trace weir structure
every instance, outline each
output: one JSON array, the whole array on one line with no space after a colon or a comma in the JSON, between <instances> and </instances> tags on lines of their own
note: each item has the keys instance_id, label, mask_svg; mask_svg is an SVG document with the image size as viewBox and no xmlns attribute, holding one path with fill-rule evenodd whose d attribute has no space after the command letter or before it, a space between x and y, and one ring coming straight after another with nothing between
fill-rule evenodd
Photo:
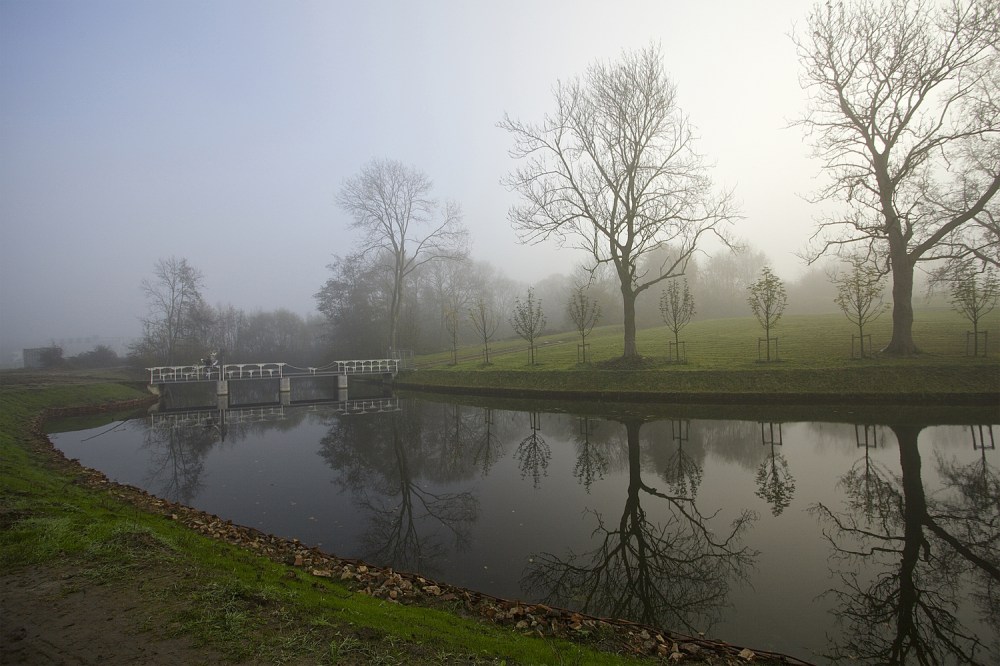
<instances>
[{"instance_id":1,"label":"weir structure","mask_svg":"<svg viewBox=\"0 0 1000 666\"><path fill-rule=\"evenodd\" d=\"M216 396L228 398L231 382L278 379L280 402L288 403L292 388L292 380L299 378L336 377L338 389L347 389L349 376L369 376L391 381L399 373L400 359L369 359L359 360L335 361L323 367L307 367L303 368L280 362L213 364L209 363L174 366L161 366L146 368L149 373L149 390L159 396L164 385L216 382Z\"/></svg>"}]
</instances>

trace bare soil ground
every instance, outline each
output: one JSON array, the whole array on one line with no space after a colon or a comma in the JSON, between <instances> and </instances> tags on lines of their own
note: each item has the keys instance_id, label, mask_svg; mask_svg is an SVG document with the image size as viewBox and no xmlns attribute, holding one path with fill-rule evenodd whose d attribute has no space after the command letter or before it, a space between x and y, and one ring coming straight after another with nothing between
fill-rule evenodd
<instances>
[{"instance_id":1,"label":"bare soil ground","mask_svg":"<svg viewBox=\"0 0 1000 666\"><path fill-rule=\"evenodd\" d=\"M208 664L223 661L222 655L196 644L188 637L168 635L166 609L151 603L141 584L123 582L98 584L77 566L70 565L53 569L17 571L0 576L0 615L3 619L0 631L0 664Z\"/></svg>"}]
</instances>

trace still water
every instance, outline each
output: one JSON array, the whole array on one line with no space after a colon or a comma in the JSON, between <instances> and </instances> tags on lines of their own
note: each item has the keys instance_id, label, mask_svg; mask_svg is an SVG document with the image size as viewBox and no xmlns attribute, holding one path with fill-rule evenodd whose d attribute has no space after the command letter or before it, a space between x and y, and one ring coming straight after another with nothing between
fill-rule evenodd
<instances>
[{"instance_id":1,"label":"still water","mask_svg":"<svg viewBox=\"0 0 1000 666\"><path fill-rule=\"evenodd\" d=\"M1000 476L993 432L1000 434L996 409L896 413L856 410L744 409L475 401L462 404L439 397L408 395L294 406L165 411L88 430L52 434L55 446L113 479L271 533L295 538L341 557L358 558L508 598L541 601L598 615L621 617L821 662L916 663L918 651L944 663L1000 663Z\"/></svg>"}]
</instances>

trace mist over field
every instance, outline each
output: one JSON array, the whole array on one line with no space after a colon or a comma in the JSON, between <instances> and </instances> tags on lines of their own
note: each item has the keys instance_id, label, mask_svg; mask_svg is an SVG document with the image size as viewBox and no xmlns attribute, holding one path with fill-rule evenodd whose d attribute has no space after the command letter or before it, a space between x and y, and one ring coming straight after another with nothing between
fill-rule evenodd
<instances>
[{"instance_id":1,"label":"mist over field","mask_svg":"<svg viewBox=\"0 0 1000 666\"><path fill-rule=\"evenodd\" d=\"M754 272L769 264L790 290L789 312L835 310L828 262L807 267L802 257L830 203L812 202L823 169L801 123L811 99L794 36L807 20L809 5L793 0L770 3L766 12L736 0L708 4L632 2L620 7L603 2L421 3L240 2L8 1L0 3L0 355L0 364L16 363L22 348L58 344L70 355L104 344L123 354L142 332L151 307L143 285L165 258L185 259L199 274L200 296L208 306L251 314L288 312L304 320L321 317L320 293L364 246L364 232L339 198L346 183L376 161L392 161L424 175L433 204L452 206L465 232L469 272L506 285L507 301L532 286L556 320L563 317L565 299L592 257L575 238L531 233L511 222L522 197L510 177L521 164L516 158L516 127L550 119L559 90L630 53L652 47L675 96L672 105L714 194L728 197L727 239L746 250L738 256L709 234L675 270L696 283L697 317L748 315L745 289ZM658 287L638 296L639 324L656 323ZM608 293L605 323L614 322L615 275L598 271L594 284Z\"/></svg>"},{"instance_id":2,"label":"mist over field","mask_svg":"<svg viewBox=\"0 0 1000 666\"><path fill-rule=\"evenodd\" d=\"M643 1L620 9L601 3L363 3L133 3L102 0L97 2L0 3L0 142L5 156L0 165L0 339L5 359L14 350L61 340L69 347L132 339L147 309L139 285L161 257L184 257L205 274L205 299L250 310L286 308L303 316L316 311L313 296L328 277L327 265L354 241L334 196L342 182L372 158L393 158L424 171L434 183L434 195L459 202L472 237L472 255L522 283L571 272L580 254L554 245L520 246L506 215L515 198L499 181L511 168L509 138L496 126L503 114L536 119L548 111L554 82L582 74L594 60L617 58L624 49L654 41L662 45L665 68L678 86L679 102L699 131L699 148L716 166L712 178L735 189L745 215L736 232L764 251L784 275L792 278L802 269L793 255L809 236L809 209L798 197L815 173L797 131L782 129L803 103L789 31L806 9L794 0L772 5L765 14L737 1L702 8Z\"/></svg>"}]
</instances>

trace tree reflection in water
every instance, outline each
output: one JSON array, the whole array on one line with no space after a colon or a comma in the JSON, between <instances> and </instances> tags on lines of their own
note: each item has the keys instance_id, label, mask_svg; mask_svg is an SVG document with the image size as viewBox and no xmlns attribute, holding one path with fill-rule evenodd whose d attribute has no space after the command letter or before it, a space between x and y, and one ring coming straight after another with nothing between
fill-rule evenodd
<instances>
[{"instance_id":1,"label":"tree reflection in water","mask_svg":"<svg viewBox=\"0 0 1000 666\"><path fill-rule=\"evenodd\" d=\"M145 428L143 447L150 451L150 464L144 480L144 486L153 489L154 494L169 500L189 505L203 487L202 477L206 457L211 448L221 439L218 429L213 427L179 428L166 426Z\"/></svg>"},{"instance_id":2,"label":"tree reflection in water","mask_svg":"<svg viewBox=\"0 0 1000 666\"><path fill-rule=\"evenodd\" d=\"M703 476L702 466L684 449L684 445L690 441L690 420L671 420L671 437L672 443L676 443L676 450L672 450L671 456L664 466L662 475L673 495L688 497L693 500L696 496Z\"/></svg>"},{"instance_id":3,"label":"tree reflection in water","mask_svg":"<svg viewBox=\"0 0 1000 666\"><path fill-rule=\"evenodd\" d=\"M578 420L579 428L575 440L577 452L573 475L584 487L588 495L593 481L603 479L609 468L609 458L606 448L606 442L599 440L593 442L591 438L597 435L603 422L598 420L580 416Z\"/></svg>"},{"instance_id":4,"label":"tree reflection in water","mask_svg":"<svg viewBox=\"0 0 1000 666\"><path fill-rule=\"evenodd\" d=\"M731 579L743 579L757 554L741 543L743 535L755 517L746 510L733 522L724 536L717 538L707 524L716 514L705 516L700 512L691 496L667 494L645 483L642 478L639 434L642 420L623 420L627 437L629 484L623 513L617 524L608 524L599 513L593 512L598 524L593 534L598 546L588 553L563 559L550 553L536 555L522 578L522 588L550 603L576 608L584 612L631 619L656 626L685 627L693 631L707 631L717 618L719 609L725 605ZM655 515L660 519L652 519L642 505L643 497L656 500Z\"/></svg>"},{"instance_id":5,"label":"tree reflection in water","mask_svg":"<svg viewBox=\"0 0 1000 666\"><path fill-rule=\"evenodd\" d=\"M143 480L143 485L159 497L190 505L203 488L202 476L206 458L214 447L239 443L252 434L260 434L268 430L277 429L285 431L295 428L305 414L299 413L297 417L272 421L266 417L256 421L230 421L229 411L220 409L213 411L192 411L193 419L176 421L169 418L164 418L148 426L143 425L143 448L150 452L150 464Z\"/></svg>"},{"instance_id":6,"label":"tree reflection in water","mask_svg":"<svg viewBox=\"0 0 1000 666\"><path fill-rule=\"evenodd\" d=\"M763 445L770 447L770 455L757 467L756 480L757 490L755 494L769 503L772 509L772 513L776 518L790 505L795 489L795 481L791 473L786 459L783 454L777 451L776 447L783 445L781 430L781 424L761 422L761 441Z\"/></svg>"},{"instance_id":7,"label":"tree reflection in water","mask_svg":"<svg viewBox=\"0 0 1000 666\"><path fill-rule=\"evenodd\" d=\"M483 477L487 476L495 463L504 457L505 451L502 442L496 433L493 410L492 408L482 408L482 416L479 430L473 433L474 453L474 465L479 468Z\"/></svg>"},{"instance_id":8,"label":"tree reflection in water","mask_svg":"<svg viewBox=\"0 0 1000 666\"><path fill-rule=\"evenodd\" d=\"M531 432L519 444L514 454L522 474L522 478L529 475L532 477L534 487L538 489L541 478L547 475L547 470L551 457L551 448L541 435L540 412L530 412L530 424Z\"/></svg>"},{"instance_id":9,"label":"tree reflection in water","mask_svg":"<svg viewBox=\"0 0 1000 666\"><path fill-rule=\"evenodd\" d=\"M997 644L988 647L956 615L960 595L970 585L974 585L983 620L997 627L998 587L1000 580L1000 485L996 469L987 463L984 452L979 462L963 466L938 458L937 467L945 485L942 492L929 496L925 493L917 441L921 426L892 426L899 448L901 474L894 475L868 461L868 455L840 479L847 498L844 512L836 512L821 503L811 508L827 525L823 532L834 550L834 561L840 563L840 587L827 592L837 598L834 613L843 627L831 658L885 664L996 663L1000 656Z\"/></svg>"},{"instance_id":10,"label":"tree reflection in water","mask_svg":"<svg viewBox=\"0 0 1000 666\"><path fill-rule=\"evenodd\" d=\"M467 464L444 471L433 462L447 456L446 449L455 426L453 418L422 418L420 410L405 410L379 419L340 418L331 422L329 432L321 441L320 453L333 468L342 471L337 482L354 494L356 504L370 515L364 537L365 559L377 564L405 570L432 573L448 552L447 537L452 539L456 550L461 551L468 547L470 530L478 515L478 499L469 492L436 492L432 490L436 474L454 478L472 471L472 451L462 451Z\"/></svg>"}]
</instances>

